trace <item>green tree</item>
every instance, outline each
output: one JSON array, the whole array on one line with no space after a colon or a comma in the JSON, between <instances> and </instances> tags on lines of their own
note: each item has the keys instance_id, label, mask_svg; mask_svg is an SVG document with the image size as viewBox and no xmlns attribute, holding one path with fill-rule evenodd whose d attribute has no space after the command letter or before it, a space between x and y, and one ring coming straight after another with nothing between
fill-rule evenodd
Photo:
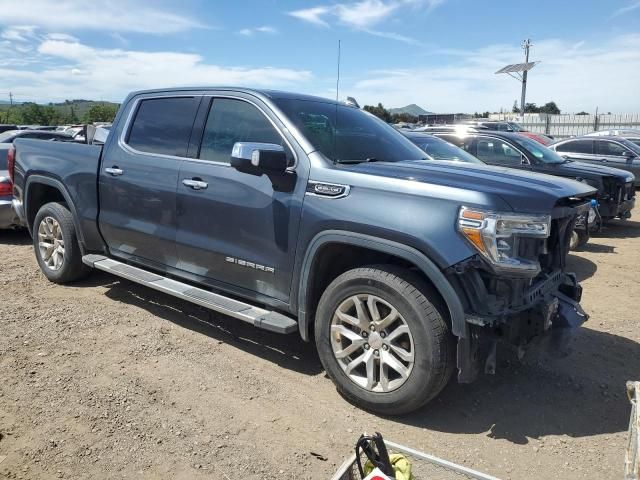
<instances>
[{"instance_id":1,"label":"green tree","mask_svg":"<svg viewBox=\"0 0 640 480\"><path fill-rule=\"evenodd\" d=\"M554 101L551 101L540 107L539 111L540 113L555 114L559 114L562 112L561 111L558 107Z\"/></svg>"},{"instance_id":2,"label":"green tree","mask_svg":"<svg viewBox=\"0 0 640 480\"><path fill-rule=\"evenodd\" d=\"M392 120L392 117L388 110L386 110L382 104L379 102L377 106L372 106L366 105L362 108L366 111L380 118L389 124Z\"/></svg>"},{"instance_id":3,"label":"green tree","mask_svg":"<svg viewBox=\"0 0 640 480\"><path fill-rule=\"evenodd\" d=\"M114 119L117 112L118 107L116 105L104 104L96 104L91 106L87 112L84 119L85 123L102 122L112 122Z\"/></svg>"},{"instance_id":4,"label":"green tree","mask_svg":"<svg viewBox=\"0 0 640 480\"><path fill-rule=\"evenodd\" d=\"M418 121L418 117L410 114L408 113L397 113L391 115L391 123L405 122L406 123L415 123Z\"/></svg>"},{"instance_id":5,"label":"green tree","mask_svg":"<svg viewBox=\"0 0 640 480\"><path fill-rule=\"evenodd\" d=\"M582 112L579 112L575 115L581 115L581 116L585 115L589 115L589 113L585 111L580 111Z\"/></svg>"}]
</instances>

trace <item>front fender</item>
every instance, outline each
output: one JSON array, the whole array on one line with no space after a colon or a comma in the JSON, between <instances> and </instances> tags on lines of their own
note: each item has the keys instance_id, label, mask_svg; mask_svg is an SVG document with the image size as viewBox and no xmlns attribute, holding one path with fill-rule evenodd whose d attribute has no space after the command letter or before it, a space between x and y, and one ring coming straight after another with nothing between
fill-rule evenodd
<instances>
[{"instance_id":1,"label":"front fender","mask_svg":"<svg viewBox=\"0 0 640 480\"><path fill-rule=\"evenodd\" d=\"M309 298L309 278L314 259L321 247L329 243L341 243L365 248L396 256L405 260L416 266L433 284L446 303L450 315L452 326L452 331L455 336L465 338L468 334L463 307L454 289L441 271L434 262L421 252L409 246L396 242L359 233L337 230L329 230L318 233L311 241L305 253L301 268L298 292L298 318L300 333L303 339L308 340L310 321L306 315L306 311Z\"/></svg>"}]
</instances>

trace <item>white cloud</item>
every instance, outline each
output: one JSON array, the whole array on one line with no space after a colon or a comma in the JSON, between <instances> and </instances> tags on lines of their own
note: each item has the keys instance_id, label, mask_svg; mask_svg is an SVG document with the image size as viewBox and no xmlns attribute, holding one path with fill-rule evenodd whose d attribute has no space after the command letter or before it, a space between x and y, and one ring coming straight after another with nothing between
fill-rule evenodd
<instances>
[{"instance_id":1,"label":"white cloud","mask_svg":"<svg viewBox=\"0 0 640 480\"><path fill-rule=\"evenodd\" d=\"M616 9L611 16L611 18L613 18L631 12L635 10L640 9L640 1L636 0L631 2L627 5L623 7Z\"/></svg>"},{"instance_id":2,"label":"white cloud","mask_svg":"<svg viewBox=\"0 0 640 480\"><path fill-rule=\"evenodd\" d=\"M276 34L279 32L276 28L269 26L262 26L255 28L245 28L238 31L238 34L245 36L252 36L257 33Z\"/></svg>"},{"instance_id":3,"label":"white cloud","mask_svg":"<svg viewBox=\"0 0 640 480\"><path fill-rule=\"evenodd\" d=\"M304 21L314 24L327 27L330 25L321 17L323 17L332 11L332 9L328 7L313 7L311 8L294 11L288 13L289 15Z\"/></svg>"},{"instance_id":4,"label":"white cloud","mask_svg":"<svg viewBox=\"0 0 640 480\"><path fill-rule=\"evenodd\" d=\"M288 12L289 15L309 23L329 28L331 20L351 28L377 36L416 45L421 44L414 39L404 35L393 32L381 31L374 28L390 17L398 10L403 7L424 8L430 10L441 4L446 0L360 0L350 3L338 3L326 6L319 6Z\"/></svg>"},{"instance_id":5,"label":"white cloud","mask_svg":"<svg viewBox=\"0 0 640 480\"><path fill-rule=\"evenodd\" d=\"M5 40L21 42L27 42L34 38L36 27L34 26L13 26L3 30L0 34L0 37Z\"/></svg>"},{"instance_id":6,"label":"white cloud","mask_svg":"<svg viewBox=\"0 0 640 480\"><path fill-rule=\"evenodd\" d=\"M450 60L445 66L430 68L407 68L366 72L366 78L356 79L342 88L346 94L355 96L361 104L382 103L390 107L416 103L431 111L446 113L509 109L520 96L520 84L505 75L494 75L495 71L507 64L519 62L523 52L519 47L504 45L491 45L477 50L463 51L436 51L431 54L442 55ZM543 61L530 72L526 101L541 104L554 100L563 111L576 112L581 110L592 111L598 106L601 111L624 112L640 110L640 100L635 93L640 82L640 33L612 38L594 45L587 42L574 43L553 39L537 41L532 50L531 59Z\"/></svg>"},{"instance_id":7,"label":"white cloud","mask_svg":"<svg viewBox=\"0 0 640 480\"><path fill-rule=\"evenodd\" d=\"M0 10L0 24L11 25L32 25L54 31L67 30L92 30L162 34L179 32L195 28L203 28L202 24L196 20L179 14L161 10L144 4L146 2L131 2L124 0L110 0L94 4L88 3L83 0L30 0L26 2L22 0L3 0Z\"/></svg>"},{"instance_id":8,"label":"white cloud","mask_svg":"<svg viewBox=\"0 0 640 480\"><path fill-rule=\"evenodd\" d=\"M192 85L243 85L261 87L282 87L309 81L312 77L310 71L271 67L225 66L205 63L200 55L176 52L149 52L115 49L101 49L75 42L48 39L40 43L37 49L41 68L37 71L14 68L10 65L0 63L0 90L18 90L20 98L39 101L60 100L82 97L120 101L132 90L151 88Z\"/></svg>"}]
</instances>

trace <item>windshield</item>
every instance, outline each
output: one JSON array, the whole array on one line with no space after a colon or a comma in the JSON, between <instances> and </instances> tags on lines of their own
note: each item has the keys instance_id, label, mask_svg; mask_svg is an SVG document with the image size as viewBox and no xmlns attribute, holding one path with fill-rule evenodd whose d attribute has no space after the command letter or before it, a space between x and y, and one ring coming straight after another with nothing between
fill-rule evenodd
<instances>
[{"instance_id":1,"label":"windshield","mask_svg":"<svg viewBox=\"0 0 640 480\"><path fill-rule=\"evenodd\" d=\"M622 139L621 143L630 150L637 155L640 155L640 146L636 142L639 140Z\"/></svg>"},{"instance_id":2,"label":"windshield","mask_svg":"<svg viewBox=\"0 0 640 480\"><path fill-rule=\"evenodd\" d=\"M353 162L418 160L427 158L424 153L399 132L376 117L354 107L316 101L293 99L276 99L275 102L314 147L332 161L347 163Z\"/></svg>"},{"instance_id":3,"label":"windshield","mask_svg":"<svg viewBox=\"0 0 640 480\"><path fill-rule=\"evenodd\" d=\"M554 151L545 147L536 141L520 135L513 135L512 137L514 141L527 150L541 163L550 164L557 164L564 163L567 161Z\"/></svg>"},{"instance_id":4,"label":"windshield","mask_svg":"<svg viewBox=\"0 0 640 480\"><path fill-rule=\"evenodd\" d=\"M410 140L427 153L431 157L436 160L455 161L469 163L481 164L485 163L464 150L443 140L433 137L425 136L416 137L418 136L410 137Z\"/></svg>"},{"instance_id":5,"label":"windshield","mask_svg":"<svg viewBox=\"0 0 640 480\"><path fill-rule=\"evenodd\" d=\"M16 135L16 134L20 132L20 130L9 130L0 134L0 143L9 143L13 140Z\"/></svg>"},{"instance_id":6,"label":"windshield","mask_svg":"<svg viewBox=\"0 0 640 480\"><path fill-rule=\"evenodd\" d=\"M517 123L515 122L507 122L507 123L511 128L514 132L526 132L527 130L525 129Z\"/></svg>"}]
</instances>

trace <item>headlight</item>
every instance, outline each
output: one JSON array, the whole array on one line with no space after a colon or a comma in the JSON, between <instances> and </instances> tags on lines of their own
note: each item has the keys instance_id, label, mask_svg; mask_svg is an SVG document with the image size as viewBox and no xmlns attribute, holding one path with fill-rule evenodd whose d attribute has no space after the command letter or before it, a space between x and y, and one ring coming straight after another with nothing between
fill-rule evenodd
<instances>
[{"instance_id":1,"label":"headlight","mask_svg":"<svg viewBox=\"0 0 640 480\"><path fill-rule=\"evenodd\" d=\"M458 219L458 229L463 235L495 268L537 274L540 270L540 263L535 260L518 257L518 248L519 238L525 237L545 239L550 235L551 215L535 215L504 213L461 207Z\"/></svg>"}]
</instances>

